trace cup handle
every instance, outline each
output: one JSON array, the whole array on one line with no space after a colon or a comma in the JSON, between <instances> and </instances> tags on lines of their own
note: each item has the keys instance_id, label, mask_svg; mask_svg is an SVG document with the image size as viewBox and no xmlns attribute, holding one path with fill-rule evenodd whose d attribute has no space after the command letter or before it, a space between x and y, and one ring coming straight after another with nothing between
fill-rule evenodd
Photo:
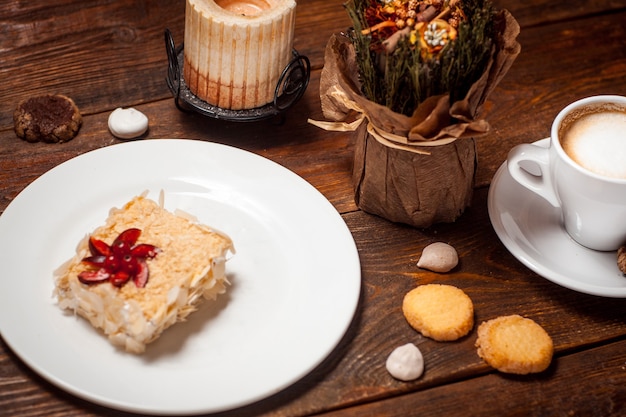
<instances>
[{"instance_id":1,"label":"cup handle","mask_svg":"<svg viewBox=\"0 0 626 417\"><path fill-rule=\"evenodd\" d=\"M549 152L549 148L544 147L531 144L522 144L514 147L509 153L507 159L507 167L510 174L514 180L523 186L542 197L555 207L560 207L559 201L555 193L551 176ZM526 170L521 164L527 161L532 162L537 165L541 173L537 175Z\"/></svg>"}]
</instances>

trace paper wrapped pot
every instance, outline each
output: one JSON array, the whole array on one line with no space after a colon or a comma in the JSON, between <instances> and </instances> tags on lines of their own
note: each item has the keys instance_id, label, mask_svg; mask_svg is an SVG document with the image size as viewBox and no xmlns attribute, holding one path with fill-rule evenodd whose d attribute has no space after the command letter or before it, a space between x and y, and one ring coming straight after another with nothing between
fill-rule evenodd
<instances>
[{"instance_id":1,"label":"paper wrapped pot","mask_svg":"<svg viewBox=\"0 0 626 417\"><path fill-rule=\"evenodd\" d=\"M322 128L332 130L355 131L356 139L353 172L353 187L357 206L364 211L393 221L423 228L436 223L455 221L471 203L477 159L475 138L489 131L489 123L477 117L486 99L506 73L519 53L520 46L516 39L520 26L508 11L502 10L495 15L497 34L491 58L482 75L471 87L463 100L451 103L447 95L433 96L423 101L411 116L395 113L388 108L368 100L361 93L354 47L345 35L333 35L328 42L325 53L325 64L321 74L320 93L323 116L332 122L311 122Z\"/></svg>"}]
</instances>

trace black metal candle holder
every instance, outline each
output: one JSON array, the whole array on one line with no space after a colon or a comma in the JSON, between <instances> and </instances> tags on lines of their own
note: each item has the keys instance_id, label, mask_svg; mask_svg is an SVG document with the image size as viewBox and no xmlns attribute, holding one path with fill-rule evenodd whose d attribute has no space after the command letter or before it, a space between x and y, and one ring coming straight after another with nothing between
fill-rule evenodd
<instances>
[{"instance_id":1,"label":"black metal candle holder","mask_svg":"<svg viewBox=\"0 0 626 417\"><path fill-rule=\"evenodd\" d=\"M167 84L174 97L176 107L183 112L193 111L212 118L233 121L256 121L270 118L280 115L296 103L303 95L308 85L310 77L310 62L308 58L299 54L296 50L292 51L293 58L282 72L275 89L273 101L263 106L250 109L233 110L221 108L210 104L193 94L184 80L182 70L184 63L183 44L176 47L170 30L166 28L165 33L166 50L168 58L168 69Z\"/></svg>"}]
</instances>

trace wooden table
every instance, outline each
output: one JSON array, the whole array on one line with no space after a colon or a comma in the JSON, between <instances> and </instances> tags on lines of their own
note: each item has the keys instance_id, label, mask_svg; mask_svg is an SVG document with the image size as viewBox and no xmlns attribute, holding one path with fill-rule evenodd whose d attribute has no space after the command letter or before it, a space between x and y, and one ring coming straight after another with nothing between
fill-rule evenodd
<instances>
[{"instance_id":1,"label":"wooden table","mask_svg":"<svg viewBox=\"0 0 626 417\"><path fill-rule=\"evenodd\" d=\"M270 398L227 414L287 416L318 414L337 416L482 415L626 415L626 301L587 295L561 287L532 272L507 251L492 228L487 211L487 197L491 179L513 145L547 137L552 119L563 106L585 96L600 94L626 94L626 4L618 0L523 1L493 0L497 7L509 9L521 25L521 54L484 107L492 132L478 140L478 166L473 204L454 224L441 224L422 230L392 223L358 210L352 197L351 168L354 143L351 133L326 132L307 123L307 118L322 120L318 88L325 44L330 35L351 25L340 0L299 0L294 46L312 61L311 82L302 100L287 112L285 122L232 123L177 111L165 81L167 66L163 37L164 29L169 27L178 43L182 42L184 27L184 0L102 1L51 0L26 2L11 0L0 3L0 211L4 210L21 190L46 171L78 154L120 142L107 131L107 117L114 108L134 106L150 117L149 138L193 138L226 144L257 153L294 171L315 186L340 212L356 241L362 268L362 293L357 315L343 340L322 364L296 384ZM545 373L528 376L511 376L494 371L479 358L474 347L476 329L458 342L441 343L422 337L408 326L400 310L403 295L417 285L433 282L460 286L474 301L476 323L504 314L519 314L537 320L553 338L556 352L552 365ZM57 416L126 415L80 400L56 388L33 372L0 339L0 416ZM84 125L76 139L64 144L29 144L18 139L12 129L12 111L21 98L47 92L69 94L84 114ZM410 341L417 344L425 356L426 372L419 380L408 383L396 381L385 371L385 359L393 348ZM437 274L418 269L415 264L423 248L433 241L449 242L460 252L460 266L448 274Z\"/></svg>"}]
</instances>

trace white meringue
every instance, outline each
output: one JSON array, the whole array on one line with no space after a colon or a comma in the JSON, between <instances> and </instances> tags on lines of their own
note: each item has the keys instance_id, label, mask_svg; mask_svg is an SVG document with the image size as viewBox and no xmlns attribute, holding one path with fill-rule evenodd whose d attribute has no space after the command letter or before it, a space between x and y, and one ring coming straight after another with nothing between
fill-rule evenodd
<instances>
[{"instance_id":1,"label":"white meringue","mask_svg":"<svg viewBox=\"0 0 626 417\"><path fill-rule=\"evenodd\" d=\"M448 244L441 242L436 242L425 247L417 264L418 267L430 270L436 272L448 272L458 265L458 254L454 247Z\"/></svg>"},{"instance_id":2,"label":"white meringue","mask_svg":"<svg viewBox=\"0 0 626 417\"><path fill-rule=\"evenodd\" d=\"M109 115L108 122L108 128L113 135L121 139L131 139L136 138L144 134L148 128L148 117L134 108L117 108Z\"/></svg>"},{"instance_id":3,"label":"white meringue","mask_svg":"<svg viewBox=\"0 0 626 417\"><path fill-rule=\"evenodd\" d=\"M424 361L423 356L419 348L412 343L408 343L394 349L388 357L386 363L387 371L395 378L402 381L409 381L414 380L420 377L424 370Z\"/></svg>"}]
</instances>

